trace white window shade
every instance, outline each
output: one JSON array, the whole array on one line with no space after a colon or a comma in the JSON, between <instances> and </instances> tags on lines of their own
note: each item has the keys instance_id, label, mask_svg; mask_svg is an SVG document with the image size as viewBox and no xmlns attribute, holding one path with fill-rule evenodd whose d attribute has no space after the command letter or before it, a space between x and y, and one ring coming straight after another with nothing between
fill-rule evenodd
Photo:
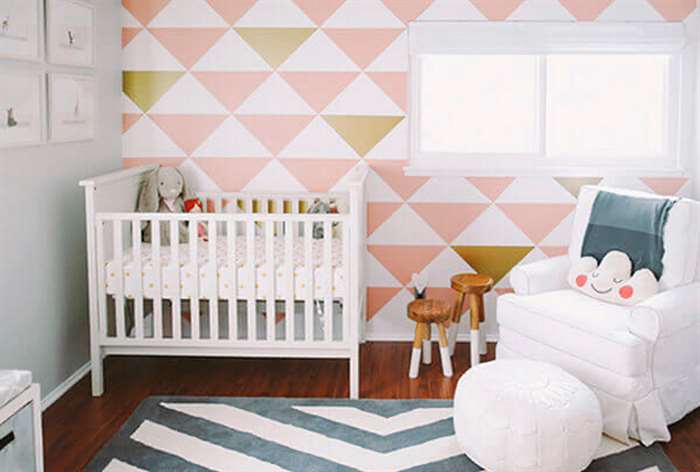
<instances>
[{"instance_id":1,"label":"white window shade","mask_svg":"<svg viewBox=\"0 0 700 472\"><path fill-rule=\"evenodd\" d=\"M409 45L411 54L455 54L497 52L502 53L534 53L613 52L623 53L628 52L669 53L681 50L686 44L687 36L684 24L671 22L646 23L582 22L561 23L547 22L412 22L409 26Z\"/></svg>"}]
</instances>

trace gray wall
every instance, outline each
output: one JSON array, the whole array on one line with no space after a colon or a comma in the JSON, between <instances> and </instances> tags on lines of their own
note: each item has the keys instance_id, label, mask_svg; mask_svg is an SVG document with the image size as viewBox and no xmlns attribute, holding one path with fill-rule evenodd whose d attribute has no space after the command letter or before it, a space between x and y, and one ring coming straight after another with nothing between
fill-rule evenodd
<instances>
[{"instance_id":1,"label":"gray wall","mask_svg":"<svg viewBox=\"0 0 700 472\"><path fill-rule=\"evenodd\" d=\"M30 369L42 388L42 395L46 395L83 365L89 358L85 240L84 199L77 180L121 167L121 116L120 93L121 85L120 0L97 0L97 66L95 72L98 94L98 121L95 139L91 142L58 144L0 150L0 312L0 368ZM0 60L0 69L28 69L63 72L85 72L81 69L38 64L30 65Z\"/></svg>"}]
</instances>

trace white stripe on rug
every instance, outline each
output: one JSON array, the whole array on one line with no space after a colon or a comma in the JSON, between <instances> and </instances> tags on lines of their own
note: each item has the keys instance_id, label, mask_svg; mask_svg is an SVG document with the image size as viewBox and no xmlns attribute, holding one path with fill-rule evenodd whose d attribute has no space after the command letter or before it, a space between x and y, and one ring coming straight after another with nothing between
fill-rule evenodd
<instances>
[{"instance_id":1,"label":"white stripe on rug","mask_svg":"<svg viewBox=\"0 0 700 472\"><path fill-rule=\"evenodd\" d=\"M143 469L138 468L117 459L112 459L109 463L103 470L103 472L148 472Z\"/></svg>"},{"instance_id":2,"label":"white stripe on rug","mask_svg":"<svg viewBox=\"0 0 700 472\"><path fill-rule=\"evenodd\" d=\"M232 465L236 465L236 470L254 470L258 472L278 472L286 470L271 463L243 454L177 431L150 421L145 420L131 436L132 439L147 446L179 457L191 463L216 471L232 471Z\"/></svg>"},{"instance_id":3,"label":"white stripe on rug","mask_svg":"<svg viewBox=\"0 0 700 472\"><path fill-rule=\"evenodd\" d=\"M385 417L365 411L355 407L331 406L327 407L321 406L294 406L293 408L305 413L321 417L328 420L383 436L434 423L452 417L453 408L420 408L401 413L391 417Z\"/></svg>"},{"instance_id":4,"label":"white stripe on rug","mask_svg":"<svg viewBox=\"0 0 700 472\"><path fill-rule=\"evenodd\" d=\"M252 434L260 438L349 467L367 471L388 471L401 470L463 454L454 436L447 436L387 453L378 452L315 432L267 418L245 410L223 404L161 403L163 407L225 426L231 429Z\"/></svg>"}]
</instances>

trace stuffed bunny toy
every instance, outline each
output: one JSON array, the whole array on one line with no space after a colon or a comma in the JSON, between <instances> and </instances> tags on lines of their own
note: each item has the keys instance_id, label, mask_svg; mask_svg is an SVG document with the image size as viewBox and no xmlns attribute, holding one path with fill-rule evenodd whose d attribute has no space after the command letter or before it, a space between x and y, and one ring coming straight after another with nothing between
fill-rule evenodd
<instances>
[{"instance_id":1,"label":"stuffed bunny toy","mask_svg":"<svg viewBox=\"0 0 700 472\"><path fill-rule=\"evenodd\" d=\"M657 279L651 270L644 268L637 270L632 275L632 264L627 254L620 251L610 251L604 257L599 265L594 257L583 257L573 265L569 273L568 281L571 286L594 298L621 305L634 305L656 294L659 289Z\"/></svg>"},{"instance_id":2,"label":"stuffed bunny toy","mask_svg":"<svg viewBox=\"0 0 700 472\"><path fill-rule=\"evenodd\" d=\"M186 186L184 177L178 169L171 167L159 167L145 179L142 184L137 205L137 212L160 213L177 213L197 211L201 211L201 205L198 199L189 197ZM170 226L168 222L162 222L160 232L161 245L170 245ZM187 222L181 221L179 225L179 242L184 243L188 242ZM151 243L152 237L150 227L150 222L142 222L143 242Z\"/></svg>"}]
</instances>

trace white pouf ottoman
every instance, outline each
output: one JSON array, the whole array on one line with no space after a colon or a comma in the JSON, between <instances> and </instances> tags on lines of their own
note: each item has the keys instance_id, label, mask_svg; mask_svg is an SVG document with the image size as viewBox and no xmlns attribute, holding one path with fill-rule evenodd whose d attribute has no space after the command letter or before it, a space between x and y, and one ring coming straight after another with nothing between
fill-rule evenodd
<instances>
[{"instance_id":1,"label":"white pouf ottoman","mask_svg":"<svg viewBox=\"0 0 700 472\"><path fill-rule=\"evenodd\" d=\"M588 467L601 441L602 419L599 403L594 393L580 381L557 366L545 363L525 360L499 360L479 365L467 371L459 380L454 399L454 425L457 439L462 449L471 460L490 472L579 472Z\"/></svg>"}]
</instances>

